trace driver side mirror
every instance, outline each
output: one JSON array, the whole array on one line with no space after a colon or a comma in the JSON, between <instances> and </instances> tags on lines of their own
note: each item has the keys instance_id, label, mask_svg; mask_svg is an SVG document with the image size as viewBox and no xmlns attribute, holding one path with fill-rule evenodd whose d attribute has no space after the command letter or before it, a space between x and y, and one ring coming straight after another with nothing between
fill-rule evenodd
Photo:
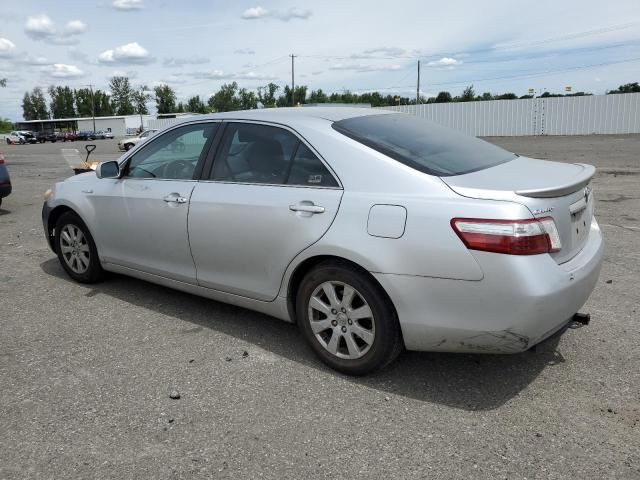
<instances>
[{"instance_id":1,"label":"driver side mirror","mask_svg":"<svg viewBox=\"0 0 640 480\"><path fill-rule=\"evenodd\" d=\"M99 178L119 178L120 174L120 170L119 165L117 161L107 161L99 164L96 169L96 176Z\"/></svg>"}]
</instances>

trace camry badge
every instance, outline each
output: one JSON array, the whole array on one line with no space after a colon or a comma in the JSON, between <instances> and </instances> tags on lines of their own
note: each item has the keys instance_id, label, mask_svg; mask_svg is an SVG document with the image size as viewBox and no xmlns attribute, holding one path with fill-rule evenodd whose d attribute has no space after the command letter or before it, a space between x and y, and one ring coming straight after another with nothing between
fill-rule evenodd
<instances>
[{"instance_id":1,"label":"camry badge","mask_svg":"<svg viewBox=\"0 0 640 480\"><path fill-rule=\"evenodd\" d=\"M538 215L552 212L554 209L554 207L545 207L547 208L538 209L534 210L533 213L534 215Z\"/></svg>"}]
</instances>

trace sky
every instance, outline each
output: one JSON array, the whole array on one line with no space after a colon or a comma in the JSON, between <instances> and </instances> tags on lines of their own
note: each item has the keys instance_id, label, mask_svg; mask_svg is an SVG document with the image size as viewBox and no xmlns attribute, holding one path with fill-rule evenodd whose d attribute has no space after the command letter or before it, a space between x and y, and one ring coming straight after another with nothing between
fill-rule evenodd
<instances>
[{"instance_id":1,"label":"sky","mask_svg":"<svg viewBox=\"0 0 640 480\"><path fill-rule=\"evenodd\" d=\"M0 89L0 116L16 120L22 119L21 102L24 92L37 86L64 85L79 88L90 84L104 91L113 75L129 75L133 84L153 87L164 82L174 88L180 101L197 94L206 99L224 83L235 81L242 87L253 89L271 82L283 85L291 82L291 54L295 54L295 83L332 93L347 90L359 93L374 91L416 97L417 60L421 61L421 95L434 96L443 89L455 95L472 83L476 92L527 94L527 90L562 92L566 86L600 95L624 83L640 81L640 0L539 0L535 2L516 0L451 0L446 2L426 0L365 1L239 0L235 1L199 0L65 0L47 1L23 0L0 5L0 78L7 78L7 87Z\"/></svg>"}]
</instances>

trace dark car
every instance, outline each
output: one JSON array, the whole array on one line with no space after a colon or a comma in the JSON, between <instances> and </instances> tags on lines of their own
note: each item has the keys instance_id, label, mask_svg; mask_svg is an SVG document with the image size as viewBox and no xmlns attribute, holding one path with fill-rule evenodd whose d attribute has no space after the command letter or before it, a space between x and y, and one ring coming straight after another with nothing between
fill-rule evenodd
<instances>
[{"instance_id":1,"label":"dark car","mask_svg":"<svg viewBox=\"0 0 640 480\"><path fill-rule=\"evenodd\" d=\"M8 171L5 165L4 155L0 152L0 206L2 203L2 199L10 194L12 190L12 187Z\"/></svg>"},{"instance_id":2,"label":"dark car","mask_svg":"<svg viewBox=\"0 0 640 480\"><path fill-rule=\"evenodd\" d=\"M48 141L52 142L56 142L57 138L56 134L52 132L41 131L36 133L36 138L39 143L44 143Z\"/></svg>"},{"instance_id":3,"label":"dark car","mask_svg":"<svg viewBox=\"0 0 640 480\"><path fill-rule=\"evenodd\" d=\"M96 136L95 132L89 131L81 131L77 133L77 135L76 139L79 140L85 141L89 140L93 140L97 137Z\"/></svg>"}]
</instances>

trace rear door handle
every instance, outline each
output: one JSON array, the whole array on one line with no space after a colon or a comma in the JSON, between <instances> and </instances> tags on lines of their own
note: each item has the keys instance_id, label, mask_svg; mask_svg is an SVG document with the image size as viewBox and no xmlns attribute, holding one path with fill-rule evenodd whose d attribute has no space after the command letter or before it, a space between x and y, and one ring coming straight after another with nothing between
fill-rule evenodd
<instances>
[{"instance_id":1,"label":"rear door handle","mask_svg":"<svg viewBox=\"0 0 640 480\"><path fill-rule=\"evenodd\" d=\"M180 196L180 194L176 193L171 193L163 198L164 201L168 203L177 203L182 204L187 202L187 198Z\"/></svg>"},{"instance_id":2,"label":"rear door handle","mask_svg":"<svg viewBox=\"0 0 640 480\"><path fill-rule=\"evenodd\" d=\"M298 212L305 212L313 214L317 214L324 213L325 208L321 206L317 206L313 204L309 204L299 203L301 204L290 205L289 208L291 211Z\"/></svg>"}]
</instances>

